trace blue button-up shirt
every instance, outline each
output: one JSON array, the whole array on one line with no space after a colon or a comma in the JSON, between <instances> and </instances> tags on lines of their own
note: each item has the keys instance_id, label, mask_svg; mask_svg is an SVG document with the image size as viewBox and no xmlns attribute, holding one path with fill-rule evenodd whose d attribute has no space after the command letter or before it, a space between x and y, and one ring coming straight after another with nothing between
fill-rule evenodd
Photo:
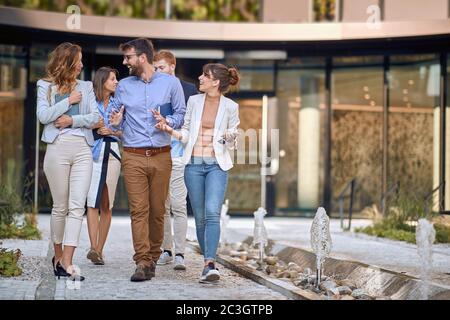
<instances>
[{"instance_id":1,"label":"blue button-up shirt","mask_svg":"<svg viewBox=\"0 0 450 320\"><path fill-rule=\"evenodd\" d=\"M104 122L105 127L110 128L112 127L109 124L109 118L111 111L112 106L113 108L114 102L114 97L110 97L108 105L106 109L104 107L103 101L97 101L97 106L99 113L101 116ZM98 161L102 148L102 144L104 140L103 137L94 141L94 143L92 147L93 159L94 161ZM119 138L115 136L107 136L117 141L119 141Z\"/></svg>"},{"instance_id":2,"label":"blue button-up shirt","mask_svg":"<svg viewBox=\"0 0 450 320\"><path fill-rule=\"evenodd\" d=\"M181 80L180 81L180 82L182 86L184 94L185 101L186 105L190 97L199 93L197 90L196 86L192 83ZM172 159L178 158L183 156L184 151L184 147L182 143L178 139L172 138L171 143L171 155Z\"/></svg>"},{"instance_id":3,"label":"blue button-up shirt","mask_svg":"<svg viewBox=\"0 0 450 320\"><path fill-rule=\"evenodd\" d=\"M115 93L114 108L117 112L123 104L125 108L123 122L121 126L123 131L123 145L127 147L159 147L166 146L171 144L171 137L167 133L155 128L157 122L152 113L151 110L168 103L172 104L173 114L165 116L167 122L173 129L179 129L183 124L186 108L183 91L179 79L171 75L155 72L149 82L146 82L138 76L131 76L121 80L118 85Z\"/></svg>"},{"instance_id":4,"label":"blue button-up shirt","mask_svg":"<svg viewBox=\"0 0 450 320\"><path fill-rule=\"evenodd\" d=\"M182 142L177 139L172 137L171 144L171 155L172 159L182 157L184 152L184 148Z\"/></svg>"}]
</instances>

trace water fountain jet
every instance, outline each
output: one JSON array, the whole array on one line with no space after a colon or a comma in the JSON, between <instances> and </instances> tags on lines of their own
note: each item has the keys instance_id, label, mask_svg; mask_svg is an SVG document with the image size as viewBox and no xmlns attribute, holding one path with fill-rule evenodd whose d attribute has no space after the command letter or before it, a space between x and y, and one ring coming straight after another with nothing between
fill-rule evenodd
<instances>
[{"instance_id":1,"label":"water fountain jet","mask_svg":"<svg viewBox=\"0 0 450 320\"><path fill-rule=\"evenodd\" d=\"M229 201L230 200L226 199L224 204L222 204L220 217L221 225L220 243L224 246L228 243L227 230L227 226L229 222L230 218L231 217L227 214L229 207Z\"/></svg>"},{"instance_id":2,"label":"water fountain jet","mask_svg":"<svg viewBox=\"0 0 450 320\"><path fill-rule=\"evenodd\" d=\"M254 212L255 221L254 226L254 233L253 244L259 246L260 264L260 266L262 266L264 258L264 253L265 247L268 241L268 238L266 229L264 225L264 217L267 213L267 212L264 208L260 207L258 210Z\"/></svg>"},{"instance_id":3,"label":"water fountain jet","mask_svg":"<svg viewBox=\"0 0 450 320\"><path fill-rule=\"evenodd\" d=\"M320 284L323 272L323 264L325 259L330 253L332 244L329 225L330 222L325 210L323 207L319 207L317 211L310 230L311 238L310 237L311 245L312 249L316 255L316 288L318 288Z\"/></svg>"},{"instance_id":4,"label":"water fountain jet","mask_svg":"<svg viewBox=\"0 0 450 320\"><path fill-rule=\"evenodd\" d=\"M421 300L428 300L429 296L429 288L431 279L432 263L432 247L435 240L436 233L433 226L430 222L425 219L419 219L418 224L416 228L416 242L421 264Z\"/></svg>"}]
</instances>

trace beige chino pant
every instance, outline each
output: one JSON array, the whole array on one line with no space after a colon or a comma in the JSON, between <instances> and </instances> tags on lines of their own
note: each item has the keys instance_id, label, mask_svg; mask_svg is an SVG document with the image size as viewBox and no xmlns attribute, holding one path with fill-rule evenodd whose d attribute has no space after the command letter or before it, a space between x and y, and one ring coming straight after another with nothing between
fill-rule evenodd
<instances>
[{"instance_id":1,"label":"beige chino pant","mask_svg":"<svg viewBox=\"0 0 450 320\"><path fill-rule=\"evenodd\" d=\"M87 143L85 137L68 134L64 134L57 137L54 143L48 144L44 160L44 172L48 181L53 201L53 205L51 219L51 236L54 244L61 244L64 240L64 245L77 247L81 230L87 195L90 184L92 172L92 154L91 149Z\"/></svg>"},{"instance_id":2,"label":"beige chino pant","mask_svg":"<svg viewBox=\"0 0 450 320\"><path fill-rule=\"evenodd\" d=\"M133 258L137 266L139 264L149 266L156 262L159 258L164 235L164 224L165 204L168 194L172 165L170 151L161 153L151 156L147 156L124 151L122 158L122 165L124 176L125 185L127 190L131 219L132 236L135 253Z\"/></svg>"}]
</instances>

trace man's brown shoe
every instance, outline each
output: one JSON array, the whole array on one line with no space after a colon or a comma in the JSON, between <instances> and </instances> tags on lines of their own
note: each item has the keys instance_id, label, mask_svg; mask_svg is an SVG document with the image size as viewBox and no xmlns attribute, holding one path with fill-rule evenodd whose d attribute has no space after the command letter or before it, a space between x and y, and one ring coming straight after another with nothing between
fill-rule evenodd
<instances>
[{"instance_id":1,"label":"man's brown shoe","mask_svg":"<svg viewBox=\"0 0 450 320\"><path fill-rule=\"evenodd\" d=\"M141 264L138 264L134 274L131 277L131 281L134 282L139 282L149 280L151 280L152 276L150 274L150 267L145 266Z\"/></svg>"},{"instance_id":2,"label":"man's brown shoe","mask_svg":"<svg viewBox=\"0 0 450 320\"><path fill-rule=\"evenodd\" d=\"M146 269L147 275L149 278L150 279L154 277L155 277L156 265L156 263L152 261L150 267L149 267Z\"/></svg>"}]
</instances>

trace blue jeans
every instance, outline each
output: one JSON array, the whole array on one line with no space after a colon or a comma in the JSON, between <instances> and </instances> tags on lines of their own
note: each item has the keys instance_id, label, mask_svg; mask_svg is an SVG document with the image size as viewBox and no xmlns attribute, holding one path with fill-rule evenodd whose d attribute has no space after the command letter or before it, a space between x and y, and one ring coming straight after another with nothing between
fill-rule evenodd
<instances>
[{"instance_id":1,"label":"blue jeans","mask_svg":"<svg viewBox=\"0 0 450 320\"><path fill-rule=\"evenodd\" d=\"M195 220L197 238L203 255L206 260L215 260L220 237L220 217L221 207L223 203L227 186L228 173L221 169L214 158L193 158L191 162L185 166L185 181Z\"/></svg>"}]
</instances>

